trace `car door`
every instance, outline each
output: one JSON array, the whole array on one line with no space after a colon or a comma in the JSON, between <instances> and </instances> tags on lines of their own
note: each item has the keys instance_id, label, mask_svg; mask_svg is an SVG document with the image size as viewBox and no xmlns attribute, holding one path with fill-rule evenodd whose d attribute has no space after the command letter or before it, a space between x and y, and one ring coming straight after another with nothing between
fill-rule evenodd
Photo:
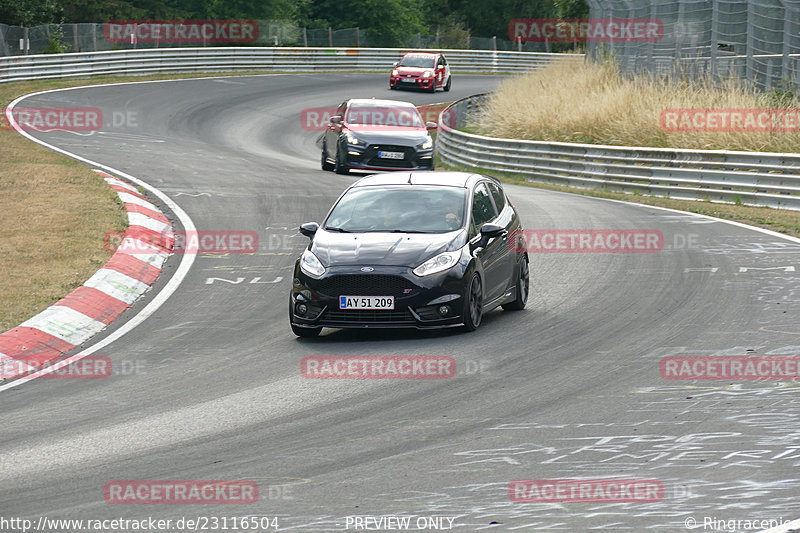
<instances>
[{"instance_id":1,"label":"car door","mask_svg":"<svg viewBox=\"0 0 800 533\"><path fill-rule=\"evenodd\" d=\"M445 83L445 65L444 60L442 56L438 56L435 71L435 81L436 87L443 87Z\"/></svg>"},{"instance_id":2,"label":"car door","mask_svg":"<svg viewBox=\"0 0 800 533\"><path fill-rule=\"evenodd\" d=\"M505 287L504 265L503 261L505 257L502 248L507 246L507 237L491 239L483 249L477 251L477 256L483 266L483 273L484 297L487 302L495 299L501 294ZM498 214L486 182L482 181L477 183L473 190L472 197L472 208L471 231L474 235L475 242L481 239L480 230L483 225L495 221Z\"/></svg>"},{"instance_id":3,"label":"car door","mask_svg":"<svg viewBox=\"0 0 800 533\"><path fill-rule=\"evenodd\" d=\"M508 205L505 195L501 187L494 182L490 181L487 185L498 213L498 215L494 223L505 227L507 234L504 239L505 245L498 250L501 255L498 259L498 272L506 282L501 282L504 286L501 290L501 294L510 285L514 284L516 279L514 275L516 266L517 257L509 243L509 240L514 230L518 229L519 222L512 207Z\"/></svg>"}]
</instances>

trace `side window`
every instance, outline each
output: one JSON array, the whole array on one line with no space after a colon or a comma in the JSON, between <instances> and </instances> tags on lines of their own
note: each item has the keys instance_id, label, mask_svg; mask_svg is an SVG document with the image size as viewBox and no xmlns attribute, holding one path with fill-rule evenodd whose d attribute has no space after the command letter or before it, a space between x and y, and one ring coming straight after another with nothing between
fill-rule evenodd
<instances>
[{"instance_id":1,"label":"side window","mask_svg":"<svg viewBox=\"0 0 800 533\"><path fill-rule=\"evenodd\" d=\"M497 185L493 183L489 183L489 187L490 191L495 203L498 213L502 212L505 206L505 197L503 192Z\"/></svg>"},{"instance_id":2,"label":"side window","mask_svg":"<svg viewBox=\"0 0 800 533\"><path fill-rule=\"evenodd\" d=\"M447 62L444 56L441 56L440 59L442 65L447 65Z\"/></svg>"},{"instance_id":3,"label":"side window","mask_svg":"<svg viewBox=\"0 0 800 533\"><path fill-rule=\"evenodd\" d=\"M472 208L473 221L476 231L479 232L483 224L492 220L498 215L493 204L485 183L481 183L474 189Z\"/></svg>"},{"instance_id":4,"label":"side window","mask_svg":"<svg viewBox=\"0 0 800 533\"><path fill-rule=\"evenodd\" d=\"M439 57L436 65L440 67L444 65L443 58L441 57Z\"/></svg>"}]
</instances>

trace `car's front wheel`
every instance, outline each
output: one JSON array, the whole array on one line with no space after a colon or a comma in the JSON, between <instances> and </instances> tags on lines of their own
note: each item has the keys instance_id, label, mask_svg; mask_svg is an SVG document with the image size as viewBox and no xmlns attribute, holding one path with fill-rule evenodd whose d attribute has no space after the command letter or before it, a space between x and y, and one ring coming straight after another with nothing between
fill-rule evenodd
<instances>
[{"instance_id":1,"label":"car's front wheel","mask_svg":"<svg viewBox=\"0 0 800 533\"><path fill-rule=\"evenodd\" d=\"M469 283L464 301L464 308L463 312L464 320L464 329L467 331L473 331L478 328L482 320L483 304L482 283L479 275L474 273Z\"/></svg>"},{"instance_id":2,"label":"car's front wheel","mask_svg":"<svg viewBox=\"0 0 800 533\"><path fill-rule=\"evenodd\" d=\"M445 92L449 92L451 87L451 84L452 76L449 76L446 84L443 89Z\"/></svg>"},{"instance_id":3,"label":"car's front wheel","mask_svg":"<svg viewBox=\"0 0 800 533\"><path fill-rule=\"evenodd\" d=\"M323 142L323 146L321 156L321 166L322 170L326 171L330 171L334 169L334 165L328 162L328 156L326 146Z\"/></svg>"},{"instance_id":4,"label":"car's front wheel","mask_svg":"<svg viewBox=\"0 0 800 533\"><path fill-rule=\"evenodd\" d=\"M520 262L518 269L516 284L517 285L515 300L501 306L505 310L514 311L524 309L526 304L529 292L529 266L527 257L523 255L523 259Z\"/></svg>"},{"instance_id":5,"label":"car's front wheel","mask_svg":"<svg viewBox=\"0 0 800 533\"><path fill-rule=\"evenodd\" d=\"M344 149L340 147L337 151L337 155L335 159L335 163L334 170L337 174L349 174L349 170L344 160Z\"/></svg>"}]
</instances>

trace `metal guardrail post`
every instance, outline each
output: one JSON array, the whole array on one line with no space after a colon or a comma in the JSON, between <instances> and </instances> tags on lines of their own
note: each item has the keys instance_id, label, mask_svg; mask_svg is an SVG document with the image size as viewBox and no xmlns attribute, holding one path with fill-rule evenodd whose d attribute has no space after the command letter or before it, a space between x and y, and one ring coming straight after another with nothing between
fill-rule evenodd
<instances>
[{"instance_id":1,"label":"metal guardrail post","mask_svg":"<svg viewBox=\"0 0 800 533\"><path fill-rule=\"evenodd\" d=\"M747 80L753 81L754 68L753 64L754 46L754 37L753 33L754 27L754 11L753 13L754 6L751 2L747 2L747 21L746 44L746 52L745 75Z\"/></svg>"}]
</instances>

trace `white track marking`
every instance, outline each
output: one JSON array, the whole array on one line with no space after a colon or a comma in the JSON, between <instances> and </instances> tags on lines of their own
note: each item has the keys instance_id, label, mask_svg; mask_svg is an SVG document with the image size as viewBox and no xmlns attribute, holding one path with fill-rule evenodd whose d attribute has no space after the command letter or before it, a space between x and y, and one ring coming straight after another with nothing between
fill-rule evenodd
<instances>
[{"instance_id":1,"label":"white track marking","mask_svg":"<svg viewBox=\"0 0 800 533\"><path fill-rule=\"evenodd\" d=\"M0 386L0 392L16 387L43 375L51 373L61 366L68 365L98 351L124 336L156 312L175 292L188 274L196 258L196 254L184 254L178 267L172 277L160 291L141 311L104 339L53 366L48 367L36 373ZM18 97L6 107L6 117L12 127L25 137L53 151L67 156L109 173L117 175L148 190L161 200L177 216L186 232L195 232L196 228L192 220L182 208L164 193L157 188L140 179L109 166L104 165L52 145L33 136L29 133L19 128L13 116L13 108L25 99L43 94L87 88L85 87L72 88L38 92ZM123 85L123 83L101 85L106 86ZM136 197L127 195L138 201Z\"/></svg>"}]
</instances>

